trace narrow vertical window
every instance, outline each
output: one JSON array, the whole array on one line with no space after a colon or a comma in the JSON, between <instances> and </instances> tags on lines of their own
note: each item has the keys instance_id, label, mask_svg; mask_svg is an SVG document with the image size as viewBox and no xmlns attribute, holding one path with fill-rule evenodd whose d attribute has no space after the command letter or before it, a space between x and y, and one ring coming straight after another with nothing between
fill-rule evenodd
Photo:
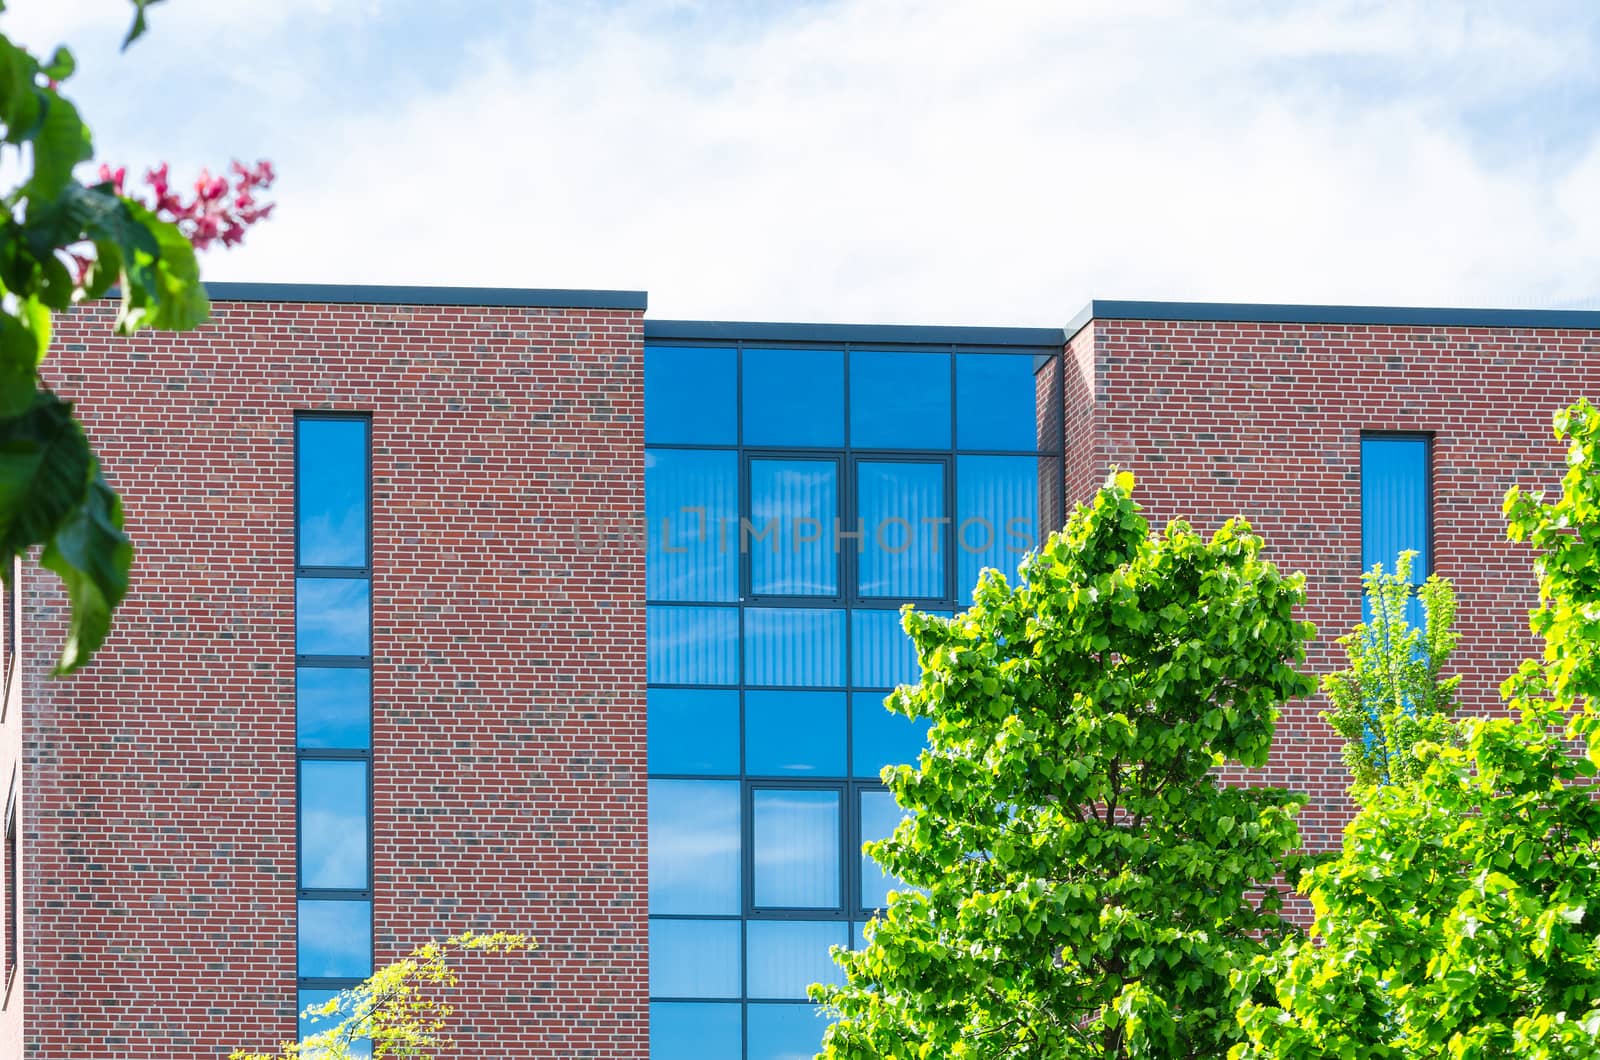
<instances>
[{"instance_id":1,"label":"narrow vertical window","mask_svg":"<svg viewBox=\"0 0 1600 1060\"><path fill-rule=\"evenodd\" d=\"M1419 585L1432 573L1431 446L1429 437L1414 435L1367 435L1362 438L1361 465L1362 537L1362 572L1380 563L1386 572L1393 572L1401 552L1414 552L1411 568L1412 584ZM1413 601L1413 612L1406 617L1414 623L1420 621L1420 605Z\"/></svg>"},{"instance_id":2,"label":"narrow vertical window","mask_svg":"<svg viewBox=\"0 0 1600 1060\"><path fill-rule=\"evenodd\" d=\"M356 414L302 414L296 421L296 663L298 1000L302 1009L364 979L372 973L372 710L370 419ZM303 1025L302 1034L323 1028Z\"/></svg>"},{"instance_id":3,"label":"narrow vertical window","mask_svg":"<svg viewBox=\"0 0 1600 1060\"><path fill-rule=\"evenodd\" d=\"M7 808L4 841L4 863L3 867L4 887L5 937L4 941L5 979L4 987L9 995L9 987L18 964L20 924L19 907L19 892L20 874L18 870L17 820L15 798Z\"/></svg>"}]
</instances>

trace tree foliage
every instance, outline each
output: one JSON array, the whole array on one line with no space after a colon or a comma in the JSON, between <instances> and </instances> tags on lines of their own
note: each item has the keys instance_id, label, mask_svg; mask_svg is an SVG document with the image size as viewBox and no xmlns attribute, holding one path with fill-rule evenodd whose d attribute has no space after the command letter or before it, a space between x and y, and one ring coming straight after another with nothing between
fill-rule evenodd
<instances>
[{"instance_id":1,"label":"tree foliage","mask_svg":"<svg viewBox=\"0 0 1600 1060\"><path fill-rule=\"evenodd\" d=\"M406 958L381 969L363 983L303 1012L304 1016L333 1024L299 1042L282 1042L279 1053L263 1054L235 1050L229 1060L350 1060L360 1046L369 1046L372 1060L408 1058L412 1060L429 1060L437 1051L454 1045L444 1032L453 1008L438 993L460 985L453 963L459 956L474 953L511 953L534 945L525 935L504 932L476 933L468 931L440 942L421 945Z\"/></svg>"},{"instance_id":2,"label":"tree foliage","mask_svg":"<svg viewBox=\"0 0 1600 1060\"><path fill-rule=\"evenodd\" d=\"M1374 791L1349 828L1340 857L1315 869L1303 884L1317 913L1310 941L1292 941L1236 978L1242 992L1271 986L1273 1000L1242 1005L1239 1018L1248 1038L1229 1055L1242 1060L1336 1057L1413 1058L1590 1058L1600 1055L1600 803L1594 796L1597 750L1593 700L1600 649L1600 566L1593 547L1600 537L1600 429L1593 406L1580 402L1556 418L1557 434L1570 442L1562 495L1552 502L1514 488L1505 501L1512 537L1539 548L1540 605L1531 618L1546 644L1543 665L1527 661L1501 687L1515 716L1462 721L1458 746L1417 745L1418 774ZM1572 737L1588 738L1587 756Z\"/></svg>"},{"instance_id":3,"label":"tree foliage","mask_svg":"<svg viewBox=\"0 0 1600 1060\"><path fill-rule=\"evenodd\" d=\"M0 572L9 579L16 557L42 545L41 564L61 577L70 603L70 622L55 673L70 673L83 665L109 634L112 613L127 591L134 550L123 530L122 503L108 483L72 406L43 385L38 371L50 348L53 315L81 301L120 293L116 332L126 335L145 327L185 331L207 320L209 309L192 242L217 224L236 241L243 227L271 211L250 199L249 189L271 184L271 167L241 170L253 183L242 189L248 202L218 202L220 193L202 202L204 189L215 191L219 180L203 174L196 206L173 197L149 205L122 193L120 173L87 186L77 181L74 170L95 155L89 127L59 87L75 73L76 59L63 47L42 61L0 33L0 152L13 148L21 182L5 193L0 220ZM161 0L131 0L135 12L124 47L146 32L146 9Z\"/></svg>"},{"instance_id":4,"label":"tree foliage","mask_svg":"<svg viewBox=\"0 0 1600 1060\"><path fill-rule=\"evenodd\" d=\"M910 815L891 837L867 849L910 888L894 894L862 952L837 952L848 985L813 989L838 1019L824 1037L830 1058L1217 1057L1236 1035L1231 973L1293 931L1278 912L1279 892L1257 885L1296 870L1298 797L1276 789L1223 786L1213 769L1225 759L1259 766L1267 757L1279 703L1313 689L1297 668L1313 629L1291 614L1304 597L1300 576L1285 577L1261 557L1262 543L1241 520L1225 523L1208 541L1180 521L1153 536L1131 497L1132 475L1115 477L1022 567L1020 585L986 571L969 610L951 619L906 613L925 676L895 693L892 709L933 722L920 767L886 771L887 784Z\"/></svg>"},{"instance_id":5,"label":"tree foliage","mask_svg":"<svg viewBox=\"0 0 1600 1060\"><path fill-rule=\"evenodd\" d=\"M1445 677L1443 671L1459 637L1452 629L1456 608L1452 584L1435 574L1414 592L1422 607L1424 620L1419 628L1406 619L1414 590L1410 577L1414 552L1399 555L1394 571L1386 574L1379 563L1363 575L1363 587L1372 617L1338 640L1349 661L1349 668L1326 675L1321 686L1334 708L1323 716L1344 739L1343 758L1355 781L1353 791L1358 797L1378 785L1415 780L1423 770L1413 748L1424 742L1450 742L1454 737L1450 719L1460 675Z\"/></svg>"}]
</instances>

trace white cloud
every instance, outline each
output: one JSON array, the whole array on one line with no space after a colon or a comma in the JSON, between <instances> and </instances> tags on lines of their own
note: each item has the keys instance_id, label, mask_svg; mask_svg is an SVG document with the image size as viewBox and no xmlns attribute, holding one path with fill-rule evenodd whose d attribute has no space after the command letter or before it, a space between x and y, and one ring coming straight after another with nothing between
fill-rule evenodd
<instances>
[{"instance_id":1,"label":"white cloud","mask_svg":"<svg viewBox=\"0 0 1600 1060\"><path fill-rule=\"evenodd\" d=\"M233 111L196 107L177 139L189 168L221 160L194 147L213 136L225 152L267 155L280 164L280 214L241 250L206 258L215 279L648 288L655 317L1060 324L1089 296L1338 302L1529 305L1584 301L1600 291L1600 218L1593 193L1600 157L1591 129L1546 107L1550 100L1593 112L1596 60L1592 33L1531 14L1463 17L1455 4L1323 2L1293 5L1007 0L990 5L871 0L776 8L759 20L720 4L503 5L474 38L448 46L473 60L433 77L396 53L392 97L381 106L349 105L326 52L300 48L309 27L391 23L406 16L356 0L305 0L244 6L176 0L155 10L172 41L212 40L220 57L196 56L190 75L211 79ZM121 157L152 157L164 131L158 120L139 130L96 128Z\"/></svg>"}]
</instances>

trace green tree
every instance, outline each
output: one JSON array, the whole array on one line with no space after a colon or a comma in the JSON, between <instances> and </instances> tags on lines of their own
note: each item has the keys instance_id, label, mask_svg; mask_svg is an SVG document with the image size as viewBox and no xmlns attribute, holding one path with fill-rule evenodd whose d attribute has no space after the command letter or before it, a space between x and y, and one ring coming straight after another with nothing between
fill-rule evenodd
<instances>
[{"instance_id":1,"label":"green tree","mask_svg":"<svg viewBox=\"0 0 1600 1060\"><path fill-rule=\"evenodd\" d=\"M49 349L53 315L80 301L121 293L115 329L125 335L146 327L185 331L208 319L208 304L191 241L205 241L218 215L216 196L186 206L171 194L149 206L121 192L120 176L86 187L73 172L94 155L89 128L59 88L75 71L74 57L63 47L42 61L0 34L0 148L13 147L21 180L5 194L0 223L0 424L0 570L9 578L14 558L42 545L40 563L62 578L71 606L69 629L55 672L68 673L83 665L108 634L113 611L126 593L134 549L122 529L122 502L107 482L71 405L42 385L38 370ZM136 11L124 48L145 31L145 9L157 0L131 0Z\"/></svg>"},{"instance_id":2,"label":"green tree","mask_svg":"<svg viewBox=\"0 0 1600 1060\"><path fill-rule=\"evenodd\" d=\"M1391 575L1378 563L1362 577L1372 617L1338 640L1349 661L1349 668L1326 675L1321 686L1334 708L1322 715L1345 740L1342 756L1354 779L1353 793L1359 798L1376 786L1416 779L1422 771L1413 749L1420 743L1450 742L1454 738L1450 718L1460 677L1442 675L1459 636L1452 630L1456 608L1451 582L1434 574L1415 594L1423 607L1424 621L1420 628L1409 624L1406 615L1413 596L1411 569L1415 552L1402 552Z\"/></svg>"},{"instance_id":3,"label":"green tree","mask_svg":"<svg viewBox=\"0 0 1600 1060\"><path fill-rule=\"evenodd\" d=\"M514 933L474 933L470 931L418 947L407 957L379 970L365 982L305 1011L304 1016L332 1024L299 1042L284 1042L277 1053L265 1054L236 1050L229 1060L349 1060L359 1046L369 1045L373 1060L408 1058L430 1060L437 1051L454 1045L444 1032L453 1009L439 994L461 985L452 962L462 955L474 953L510 953L534 945L526 936Z\"/></svg>"},{"instance_id":4,"label":"green tree","mask_svg":"<svg viewBox=\"0 0 1600 1060\"><path fill-rule=\"evenodd\" d=\"M1225 786L1214 771L1225 759L1258 766L1266 760L1280 703L1314 689L1297 668L1313 628L1292 614L1304 597L1300 576L1284 577L1260 555L1263 544L1242 521L1228 521L1208 541L1179 521L1153 536L1131 497L1133 477L1123 472L1021 566L1019 585L986 571L970 609L952 619L905 613L925 676L893 695L892 709L933 722L920 767L886 771L887 783L910 817L870 853L910 888L896 893L860 953L836 952L848 985L812 989L838 1019L824 1037L830 1058L1217 1057L1236 1036L1230 973L1293 930L1279 914L1279 893L1260 884L1297 870L1299 796L1277 789Z\"/></svg>"},{"instance_id":5,"label":"green tree","mask_svg":"<svg viewBox=\"0 0 1600 1060\"><path fill-rule=\"evenodd\" d=\"M1373 791L1349 828L1340 857L1316 868L1303 883L1317 913L1310 942L1293 941L1237 977L1241 992L1271 985L1272 1001L1251 1000L1239 1009L1246 1040L1229 1054L1237 1059L1342 1057L1415 1058L1590 1058L1600 1055L1600 803L1593 794L1597 747L1593 700L1600 639L1600 570L1592 546L1600 537L1600 427L1593 406L1583 401L1556 417L1557 435L1570 443L1562 496L1553 502L1514 488L1505 501L1512 537L1536 545L1542 597L1531 624L1546 640L1544 665L1528 661L1501 686L1515 716L1460 721L1458 746L1422 743L1416 748L1420 774ZM1588 738L1587 756L1573 737Z\"/></svg>"}]
</instances>

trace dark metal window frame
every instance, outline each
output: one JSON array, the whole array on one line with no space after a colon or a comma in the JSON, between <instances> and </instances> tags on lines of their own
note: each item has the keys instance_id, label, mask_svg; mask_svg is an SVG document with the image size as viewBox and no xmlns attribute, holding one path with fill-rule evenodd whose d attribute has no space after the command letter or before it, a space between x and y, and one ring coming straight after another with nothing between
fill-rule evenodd
<instances>
[{"instance_id":1,"label":"dark metal window frame","mask_svg":"<svg viewBox=\"0 0 1600 1060\"><path fill-rule=\"evenodd\" d=\"M1424 507L1426 567L1430 574L1434 572L1435 544L1435 500L1434 477L1435 433L1426 431L1394 431L1362 430L1359 435L1357 456L1358 470L1358 505L1360 517L1358 536L1359 560L1358 582L1367 569L1363 564L1365 559L1366 513L1361 500L1365 483L1365 444L1370 441L1419 441L1423 443L1424 479ZM1421 584L1413 574L1413 585Z\"/></svg>"},{"instance_id":2,"label":"dark metal window frame","mask_svg":"<svg viewBox=\"0 0 1600 1060\"><path fill-rule=\"evenodd\" d=\"M951 521L944 526L945 595L937 600L860 596L856 550L842 546L838 562L839 592L832 596L753 595L748 554L739 556L738 600L647 599L646 604L676 607L737 608L739 615L735 680L727 685L698 682L650 682L650 688L738 692L738 773L648 773L650 780L731 781L740 783L740 912L711 914L652 914L650 920L713 921L739 924L740 996L720 998L651 995L650 1004L724 1004L738 1007L743 1055L749 1055L749 1010L762 1005L811 1006L810 1000L757 998L749 995L748 924L763 921L801 921L843 924L848 944L854 945L856 926L871 920L878 910L861 908L861 792L888 790L880 779L855 776L854 710L857 693L889 694L892 688L854 684L854 611L897 611L907 601L926 611L961 611L956 511L959 456L1020 457L1054 461L1061 480L1055 483L1052 511L1044 507L1049 495L1041 494L1037 540L1065 524L1067 500L1064 477L1066 438L1064 349L1058 346L1022 347L928 343L660 339L649 338L646 347L730 348L734 349L736 420L734 440L727 444L644 442L648 450L702 450L732 452L738 457L739 518L749 518L752 504L749 470L752 459L831 459L839 462L838 509L842 528L855 529L858 488L857 468L862 461L943 463L946 513ZM827 909L763 909L754 905L753 798L757 789L830 789L840 791L840 905ZM745 348L838 350L844 355L844 445L837 447L744 444L744 352ZM857 351L950 353L950 445L945 448L856 448L851 445L851 353ZM1051 397L1058 425L1048 449L982 449L958 447L957 354L1034 355L1035 377L1054 360L1057 374ZM767 690L841 692L845 700L845 776L756 775L746 772L746 692ZM759 608L813 608L844 611L844 677L841 685L771 686L746 682L745 612Z\"/></svg>"},{"instance_id":3,"label":"dark metal window frame","mask_svg":"<svg viewBox=\"0 0 1600 1060\"><path fill-rule=\"evenodd\" d=\"M296 590L296 671L310 668L373 669L371 642L374 615L373 568L374 527L373 418L370 412L322 410L296 411L293 421L294 469L294 538ZM375 836L374 779L376 770L371 744L372 691L368 684L368 746L364 748L308 748L299 746L297 721L295 776L296 807L295 812L296 959L298 963L298 912L300 900L369 902L369 969L376 970L376 932L373 882L375 877ZM300 424L309 421L359 422L365 426L365 497L366 565L357 567L302 566L300 562L301 460ZM302 766L305 761L358 761L366 763L367 801L367 887L358 889L324 889L302 887L303 843L302 827ZM315 655L298 653L298 583L300 578L363 580L368 583L368 653L363 655ZM296 967L296 990L346 989L362 982L364 977L301 977ZM298 686L295 705L298 714Z\"/></svg>"},{"instance_id":4,"label":"dark metal window frame","mask_svg":"<svg viewBox=\"0 0 1600 1060\"><path fill-rule=\"evenodd\" d=\"M5 807L3 864L0 869L4 874L4 1002L0 1008L8 1007L20 963L21 910L19 889L20 881L18 846L18 807L16 770L14 766Z\"/></svg>"}]
</instances>

